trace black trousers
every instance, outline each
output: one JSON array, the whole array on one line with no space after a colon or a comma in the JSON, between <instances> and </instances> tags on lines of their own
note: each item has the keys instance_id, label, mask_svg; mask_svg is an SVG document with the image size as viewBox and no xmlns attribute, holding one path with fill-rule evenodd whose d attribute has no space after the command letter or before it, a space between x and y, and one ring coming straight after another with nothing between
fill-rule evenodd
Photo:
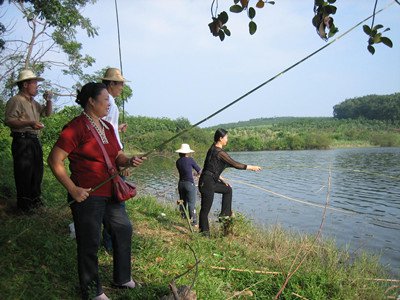
<instances>
[{"instance_id":1,"label":"black trousers","mask_svg":"<svg viewBox=\"0 0 400 300\"><path fill-rule=\"evenodd\" d=\"M111 235L113 250L113 280L116 285L121 285L131 280L131 251L132 227L124 206L118 202L112 201L110 197L90 196L81 203L75 202L71 204L71 209L75 227L77 246L78 270L82 299L92 298L103 293L102 287L99 275L98 258L97 253L100 245L101 233L101 229L103 221L107 230ZM68 202L73 199L68 195Z\"/></svg>"},{"instance_id":2,"label":"black trousers","mask_svg":"<svg viewBox=\"0 0 400 300\"><path fill-rule=\"evenodd\" d=\"M201 232L209 232L209 224L208 215L211 209L213 202L214 197L214 193L222 194L222 204L221 211L219 216L232 216L232 210L231 208L232 204L232 188L223 183L219 181L216 182L212 176L205 173L200 179L199 184L199 190L201 194L201 206L199 218L199 226Z\"/></svg>"},{"instance_id":3,"label":"black trousers","mask_svg":"<svg viewBox=\"0 0 400 300\"><path fill-rule=\"evenodd\" d=\"M17 207L23 211L29 211L42 205L40 197L41 195L41 185L43 177L43 156L42 147L40 141L37 137L26 137L14 136L12 143L12 150L14 170L14 176L17 194Z\"/></svg>"}]
</instances>

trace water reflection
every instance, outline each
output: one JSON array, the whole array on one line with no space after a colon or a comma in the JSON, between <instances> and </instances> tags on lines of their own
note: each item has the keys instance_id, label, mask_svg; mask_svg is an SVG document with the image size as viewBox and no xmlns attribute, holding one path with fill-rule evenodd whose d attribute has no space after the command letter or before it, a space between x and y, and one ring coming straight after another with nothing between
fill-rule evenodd
<instances>
[{"instance_id":1,"label":"water reflection","mask_svg":"<svg viewBox=\"0 0 400 300\"><path fill-rule=\"evenodd\" d=\"M330 206L343 212L328 210L324 230L325 237L334 237L339 245L348 247L356 252L360 248L382 256L382 262L389 265L393 272L400 275L400 148L367 148L363 149L341 149L318 151L283 151L230 153L236 160L264 167L263 171L256 173L229 169L224 172L224 177L229 178L234 189L233 198L233 209L243 213L260 225L281 224L285 227L300 232L314 233L318 230L323 212L321 208L301 203L306 202L321 206L325 205L327 195L329 175L331 180L330 195ZM176 201L177 172L175 168L175 155L168 157L153 157L140 168L136 169L134 176L139 185L143 187L142 192L156 194L172 201ZM217 194L212 209L220 209L220 202ZM202 165L203 158L195 158ZM299 201L294 201L290 197Z\"/></svg>"}]
</instances>

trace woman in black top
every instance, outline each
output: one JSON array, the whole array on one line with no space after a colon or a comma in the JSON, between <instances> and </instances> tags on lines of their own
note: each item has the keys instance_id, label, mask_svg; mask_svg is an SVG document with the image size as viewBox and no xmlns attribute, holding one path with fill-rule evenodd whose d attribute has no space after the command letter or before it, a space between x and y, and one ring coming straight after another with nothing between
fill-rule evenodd
<instances>
[{"instance_id":1,"label":"woman in black top","mask_svg":"<svg viewBox=\"0 0 400 300\"><path fill-rule=\"evenodd\" d=\"M201 207L199 219L200 219L200 231L205 235L209 236L209 226L208 215L211 209L214 197L214 193L218 193L222 194L222 205L220 217L230 217L232 214L231 206L232 202L232 189L230 185L224 182L220 175L226 167L233 167L237 169L258 171L262 168L258 166L247 165L234 161L222 148L228 143L228 138L227 131L221 128L216 130L214 137L214 142L208 151L207 154L199 182L199 188L201 195Z\"/></svg>"}]
</instances>

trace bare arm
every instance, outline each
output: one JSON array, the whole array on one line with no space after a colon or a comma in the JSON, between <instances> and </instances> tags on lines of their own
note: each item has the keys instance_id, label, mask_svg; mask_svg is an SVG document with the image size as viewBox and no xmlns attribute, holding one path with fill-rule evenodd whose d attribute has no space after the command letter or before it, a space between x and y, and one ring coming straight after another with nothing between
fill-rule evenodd
<instances>
[{"instance_id":1,"label":"bare arm","mask_svg":"<svg viewBox=\"0 0 400 300\"><path fill-rule=\"evenodd\" d=\"M50 92L46 91L43 95L44 99L46 100L46 104L44 112L46 116L50 116L52 112L52 98L53 94Z\"/></svg>"},{"instance_id":2,"label":"bare arm","mask_svg":"<svg viewBox=\"0 0 400 300\"><path fill-rule=\"evenodd\" d=\"M123 123L118 126L118 131L121 132L126 132L127 130L128 125L125 123Z\"/></svg>"},{"instance_id":3,"label":"bare arm","mask_svg":"<svg viewBox=\"0 0 400 300\"><path fill-rule=\"evenodd\" d=\"M53 173L57 179L65 188L72 197L72 198L78 202L82 202L89 196L90 188L84 188L76 186L69 176L65 167L64 162L68 155L68 153L56 146L54 146L49 155L48 159L48 163Z\"/></svg>"},{"instance_id":4,"label":"bare arm","mask_svg":"<svg viewBox=\"0 0 400 300\"><path fill-rule=\"evenodd\" d=\"M140 157L134 156L130 158L126 156L124 152L121 149L118 153L116 160L116 163L117 167L128 167L130 166L137 167L142 164L143 160L147 159L144 157Z\"/></svg>"},{"instance_id":5,"label":"bare arm","mask_svg":"<svg viewBox=\"0 0 400 300\"><path fill-rule=\"evenodd\" d=\"M256 171L260 171L262 168L260 166L248 165L247 166L246 170Z\"/></svg>"}]
</instances>

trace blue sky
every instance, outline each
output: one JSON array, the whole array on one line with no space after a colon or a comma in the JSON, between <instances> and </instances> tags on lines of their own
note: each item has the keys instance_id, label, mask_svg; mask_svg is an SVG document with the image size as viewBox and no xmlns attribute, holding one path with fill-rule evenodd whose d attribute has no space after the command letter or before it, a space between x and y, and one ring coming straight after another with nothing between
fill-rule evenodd
<instances>
[{"instance_id":1,"label":"blue sky","mask_svg":"<svg viewBox=\"0 0 400 300\"><path fill-rule=\"evenodd\" d=\"M247 28L248 18L243 14L231 14L227 24L233 34L222 42L210 34L207 24L211 21L210 0L155 0L151 1L137 0L118 0L123 69L124 75L130 82L134 94L125 108L130 115L176 118L184 117L194 124L285 69L325 44L317 35L311 23L313 0L293 1L276 0L276 4L257 11L255 20L258 26L257 34L250 36ZM377 46L375 56L366 51L367 37L363 32L361 26L303 63L203 124L209 126L222 123L242 121L254 118L282 116L332 116L333 106L347 99L372 94L390 94L400 91L400 5L394 4L376 16L376 22L392 29L385 34L395 43L392 49L382 45ZM97 59L93 71L109 66L119 67L115 6L112 0L99 0L96 4L87 6L83 12L99 29L99 36L91 40L82 33L77 36L84 46L83 51ZM338 11L334 18L340 34L371 14L375 1L337 0ZM219 10L229 10L232 0L219 0ZM377 8L384 7L393 1L380 0ZM43 75L57 80L57 76L51 72Z\"/></svg>"}]
</instances>

